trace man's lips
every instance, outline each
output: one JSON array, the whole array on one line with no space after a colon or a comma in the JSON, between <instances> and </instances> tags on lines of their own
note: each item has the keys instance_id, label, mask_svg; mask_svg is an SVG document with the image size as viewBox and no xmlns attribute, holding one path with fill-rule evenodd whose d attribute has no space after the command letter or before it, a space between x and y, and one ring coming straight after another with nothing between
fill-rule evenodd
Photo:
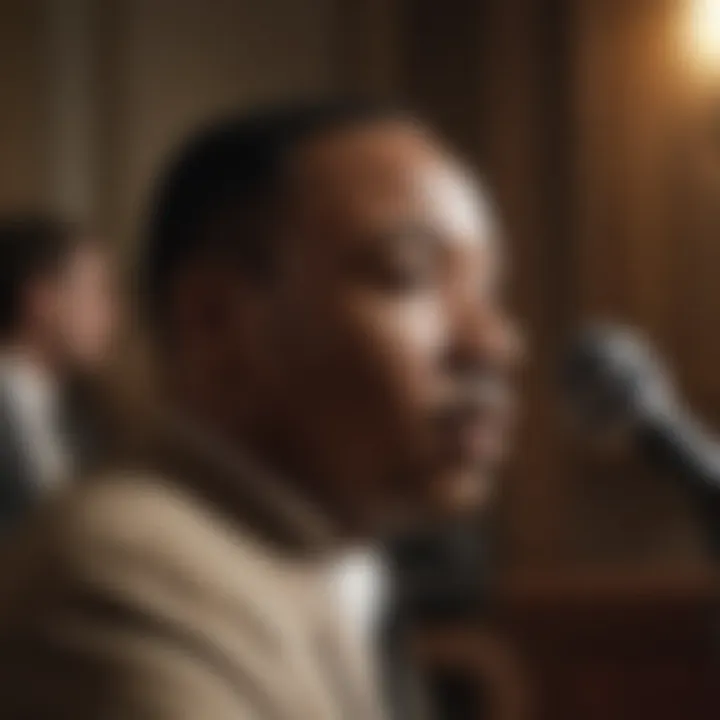
<instances>
[{"instance_id":1,"label":"man's lips","mask_svg":"<svg viewBox=\"0 0 720 720\"><path fill-rule=\"evenodd\" d=\"M498 417L480 417L464 419L453 423L448 426L447 432L452 444L461 454L478 460L494 458L500 452L507 428L505 423Z\"/></svg>"},{"instance_id":2,"label":"man's lips","mask_svg":"<svg viewBox=\"0 0 720 720\"><path fill-rule=\"evenodd\" d=\"M457 454L476 460L493 459L502 453L504 440L511 423L511 410L508 393L504 392L502 402L498 392L492 399L473 397L467 397L447 408L437 416L437 427L441 436Z\"/></svg>"}]
</instances>

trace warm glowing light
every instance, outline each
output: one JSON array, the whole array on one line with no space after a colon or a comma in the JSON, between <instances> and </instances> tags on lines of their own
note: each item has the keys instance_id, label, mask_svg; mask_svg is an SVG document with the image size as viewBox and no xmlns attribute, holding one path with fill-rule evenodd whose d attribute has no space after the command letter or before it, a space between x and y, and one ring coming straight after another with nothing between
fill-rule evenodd
<instances>
[{"instance_id":1,"label":"warm glowing light","mask_svg":"<svg viewBox=\"0 0 720 720\"><path fill-rule=\"evenodd\" d=\"M720 77L720 0L690 0L689 35L688 39L691 58L703 72L711 73Z\"/></svg>"}]
</instances>

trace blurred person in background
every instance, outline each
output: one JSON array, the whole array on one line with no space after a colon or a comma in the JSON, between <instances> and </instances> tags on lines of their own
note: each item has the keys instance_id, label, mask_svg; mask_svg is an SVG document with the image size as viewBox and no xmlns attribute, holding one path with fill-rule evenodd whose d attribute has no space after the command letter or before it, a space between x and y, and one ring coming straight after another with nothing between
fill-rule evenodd
<instances>
[{"instance_id":1,"label":"blurred person in background","mask_svg":"<svg viewBox=\"0 0 720 720\"><path fill-rule=\"evenodd\" d=\"M472 171L430 129L400 113L361 105L329 102L232 119L203 131L185 146L159 182L147 239L145 276L157 393L129 417L137 436L116 468L74 488L29 533L27 544L3 563L4 594L0 598L0 704L4 718L136 719L367 720L392 716L420 717L412 710L384 705L373 648L383 571L374 564L373 542L392 532L471 510L483 501L504 448L510 417L510 378L517 354L516 337L503 309L501 236L488 197Z\"/></svg>"},{"instance_id":2,"label":"blurred person in background","mask_svg":"<svg viewBox=\"0 0 720 720\"><path fill-rule=\"evenodd\" d=\"M5 533L18 523L45 494L61 486L87 463L96 449L95 427L85 380L96 373L106 358L114 324L114 301L107 253L98 240L61 221L48 216L27 214L0 218L0 533Z\"/></svg>"}]
</instances>

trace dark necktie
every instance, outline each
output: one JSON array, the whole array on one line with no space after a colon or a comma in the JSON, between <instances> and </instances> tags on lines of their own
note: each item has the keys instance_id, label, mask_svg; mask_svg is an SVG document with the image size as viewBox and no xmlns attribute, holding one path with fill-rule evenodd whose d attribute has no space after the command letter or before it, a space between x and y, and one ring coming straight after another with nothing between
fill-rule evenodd
<instances>
[{"instance_id":1,"label":"dark necktie","mask_svg":"<svg viewBox=\"0 0 720 720\"><path fill-rule=\"evenodd\" d=\"M410 628L400 608L393 604L383 613L378 629L378 642L381 688L388 717L392 720L440 720L437 714L432 711L422 671L416 658L412 657Z\"/></svg>"}]
</instances>

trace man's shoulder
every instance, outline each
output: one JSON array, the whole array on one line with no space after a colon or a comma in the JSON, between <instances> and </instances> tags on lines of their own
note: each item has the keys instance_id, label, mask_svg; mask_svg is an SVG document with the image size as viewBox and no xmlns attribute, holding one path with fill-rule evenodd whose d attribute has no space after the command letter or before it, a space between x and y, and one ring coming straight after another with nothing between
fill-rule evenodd
<instances>
[{"instance_id":1,"label":"man's shoulder","mask_svg":"<svg viewBox=\"0 0 720 720\"><path fill-rule=\"evenodd\" d=\"M81 593L93 597L112 598L113 603L143 608L151 614L162 615L179 609L201 621L205 614L220 607L270 631L273 625L274 605L282 596L275 584L280 573L262 547L242 530L183 488L173 483L172 478L143 470L112 470L81 483L49 506L10 555L17 562L8 564L9 570L4 579L9 587L17 580L18 590L44 605L53 602L54 596Z\"/></svg>"},{"instance_id":2,"label":"man's shoulder","mask_svg":"<svg viewBox=\"0 0 720 720\"><path fill-rule=\"evenodd\" d=\"M85 548L84 542L88 540L126 546L128 550L155 551L172 551L186 544L184 538L199 533L208 537L220 537L231 532L228 523L206 506L198 496L174 482L172 476L143 468L128 467L105 470L79 482L49 509L50 521L55 527L55 532L67 538L67 547L73 547L75 539L80 542L80 550Z\"/></svg>"},{"instance_id":3,"label":"man's shoulder","mask_svg":"<svg viewBox=\"0 0 720 720\"><path fill-rule=\"evenodd\" d=\"M129 553L139 552L155 557L173 553L186 546L197 549L197 543L187 543L188 536L199 533L209 538L222 535L219 518L213 518L197 498L174 484L171 477L140 468L133 468L107 470L79 482L48 506L45 515L38 523L47 527L66 554L94 554L105 549L123 548Z\"/></svg>"},{"instance_id":4,"label":"man's shoulder","mask_svg":"<svg viewBox=\"0 0 720 720\"><path fill-rule=\"evenodd\" d=\"M70 555L95 553L99 550L143 558L149 562L173 566L179 573L202 569L209 575L214 571L220 573L235 569L235 573L268 571L272 566L266 548L249 533L241 523L203 499L203 495L177 481L170 475L142 469L116 469L104 472L79 485L59 503L56 511L56 533L61 536L63 546Z\"/></svg>"},{"instance_id":5,"label":"man's shoulder","mask_svg":"<svg viewBox=\"0 0 720 720\"><path fill-rule=\"evenodd\" d=\"M288 683L296 665L286 651L299 627L288 620L292 601L277 580L283 574L269 556L232 523L215 514L200 498L172 482L172 478L144 471L111 471L80 485L54 503L20 541L13 555L17 562L3 573L7 592L0 592L0 664L12 671L0 683L0 699L7 696L20 703L12 689L21 682L40 689L42 668L50 668L73 691L52 701L73 703L95 689L87 685L85 669L102 677L103 686L118 691L123 702L136 702L153 717L174 717L177 704L200 708L195 717L205 713L204 698L255 708L256 696L271 698L286 712L305 691ZM115 695L101 698L108 708L117 701ZM22 708L36 701L22 692ZM73 710L73 717L90 717ZM125 688L137 688L138 697Z\"/></svg>"}]
</instances>

